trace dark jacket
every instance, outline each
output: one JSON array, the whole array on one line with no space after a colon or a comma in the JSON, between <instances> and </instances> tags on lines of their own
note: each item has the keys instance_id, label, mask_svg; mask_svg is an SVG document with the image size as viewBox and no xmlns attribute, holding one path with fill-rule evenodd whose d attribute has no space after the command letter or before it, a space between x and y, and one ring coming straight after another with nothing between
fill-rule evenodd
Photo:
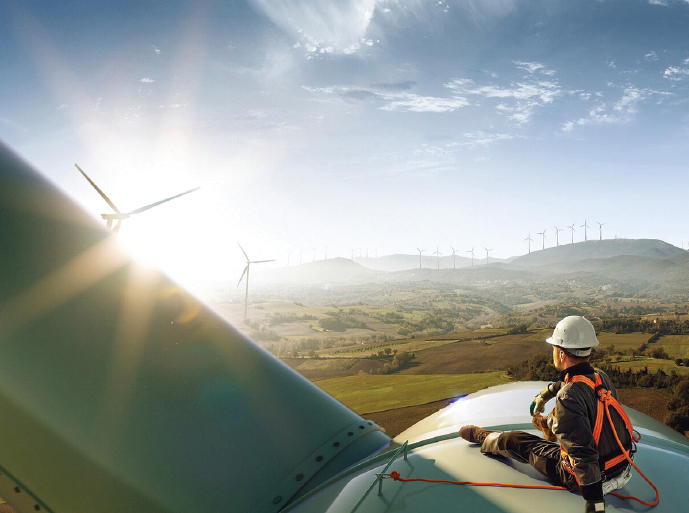
<instances>
[{"instance_id":1,"label":"dark jacket","mask_svg":"<svg viewBox=\"0 0 689 513\"><path fill-rule=\"evenodd\" d=\"M622 453L612 431L609 421L604 417L600 439L597 445L593 435L599 403L598 394L587 383L577 382L566 383L567 377L571 378L577 375L583 375L595 382L595 372L599 375L606 390L610 390L613 397L617 400L617 392L610 378L601 370L593 367L588 363L580 363L561 372L559 381L550 387L556 392L556 406L549 420L550 427L562 446L573 460L573 471L580 485L584 498L602 498L602 483L606 476L613 477L626 468L627 464L625 460L604 472L604 463ZM630 435L623 420L614 408L610 406L609 410L616 431L625 449L629 450L632 444Z\"/></svg>"}]
</instances>

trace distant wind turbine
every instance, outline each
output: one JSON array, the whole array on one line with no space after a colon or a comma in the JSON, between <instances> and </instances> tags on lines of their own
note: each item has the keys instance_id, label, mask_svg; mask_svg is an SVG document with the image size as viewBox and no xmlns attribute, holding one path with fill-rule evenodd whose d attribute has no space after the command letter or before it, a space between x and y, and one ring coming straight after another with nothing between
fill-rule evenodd
<instances>
[{"instance_id":1,"label":"distant wind turbine","mask_svg":"<svg viewBox=\"0 0 689 513\"><path fill-rule=\"evenodd\" d=\"M607 223L601 223L597 221L597 222L599 225L599 240L603 241L602 240L602 226L606 224Z\"/></svg>"},{"instance_id":2,"label":"distant wind turbine","mask_svg":"<svg viewBox=\"0 0 689 513\"><path fill-rule=\"evenodd\" d=\"M474 252L475 246L474 248L473 246L471 250L467 250L466 252L471 253L471 259L472 257L471 263L473 269L474 263Z\"/></svg>"},{"instance_id":3,"label":"distant wind turbine","mask_svg":"<svg viewBox=\"0 0 689 513\"><path fill-rule=\"evenodd\" d=\"M529 233L527 238L523 239L526 241L528 241L528 252L530 255L530 243L534 240L530 237L530 233Z\"/></svg>"},{"instance_id":4,"label":"distant wind turbine","mask_svg":"<svg viewBox=\"0 0 689 513\"><path fill-rule=\"evenodd\" d=\"M556 244L558 248L559 246L559 231L563 231L563 229L560 229L556 226L554 226L556 235Z\"/></svg>"},{"instance_id":5,"label":"distant wind turbine","mask_svg":"<svg viewBox=\"0 0 689 513\"><path fill-rule=\"evenodd\" d=\"M456 249L451 246L452 251L453 263L453 269L456 269Z\"/></svg>"},{"instance_id":6,"label":"distant wind turbine","mask_svg":"<svg viewBox=\"0 0 689 513\"><path fill-rule=\"evenodd\" d=\"M89 177L76 163L74 165L99 194L114 211L116 213L110 214L101 214L101 217L106 220L106 229L112 229L113 233L118 233L123 220L128 218L132 215L141 213L154 207L195 191L201 187L197 187L176 195L139 208L129 212L124 213L120 211L108 197ZM118 220L117 221L114 227L112 225L114 220Z\"/></svg>"},{"instance_id":7,"label":"distant wind turbine","mask_svg":"<svg viewBox=\"0 0 689 513\"><path fill-rule=\"evenodd\" d=\"M484 247L484 248L486 251L486 265L488 265L489 259L489 252L493 250L494 248L489 249Z\"/></svg>"},{"instance_id":8,"label":"distant wind turbine","mask_svg":"<svg viewBox=\"0 0 689 513\"><path fill-rule=\"evenodd\" d=\"M303 250L300 249L299 253L300 255L299 261L299 265L302 265L302 260Z\"/></svg>"},{"instance_id":9,"label":"distant wind turbine","mask_svg":"<svg viewBox=\"0 0 689 513\"><path fill-rule=\"evenodd\" d=\"M587 221L586 219L584 225L580 225L585 229L585 241L587 241L587 232L588 224L587 226Z\"/></svg>"},{"instance_id":10,"label":"distant wind turbine","mask_svg":"<svg viewBox=\"0 0 689 513\"><path fill-rule=\"evenodd\" d=\"M439 252L439 248L437 245L436 250L436 252L432 253L437 256L437 268L439 271L439 256L441 256L441 253Z\"/></svg>"},{"instance_id":11,"label":"distant wind turbine","mask_svg":"<svg viewBox=\"0 0 689 513\"><path fill-rule=\"evenodd\" d=\"M324 260L327 260L327 254L328 246L324 246L325 250L324 256Z\"/></svg>"},{"instance_id":12,"label":"distant wind turbine","mask_svg":"<svg viewBox=\"0 0 689 513\"><path fill-rule=\"evenodd\" d=\"M318 248L313 247L315 248L312 248L313 253L313 257L312 262L313 263L315 262L316 250Z\"/></svg>"},{"instance_id":13,"label":"distant wind turbine","mask_svg":"<svg viewBox=\"0 0 689 513\"><path fill-rule=\"evenodd\" d=\"M237 243L246 259L247 264L238 282L237 287L239 286L246 273L246 285L245 300L244 319L247 319L248 298L249 282L249 276L250 266L253 262L255 264L271 262L275 261L274 259L270 260L255 261L251 261L248 256L239 243Z\"/></svg>"},{"instance_id":14,"label":"distant wind turbine","mask_svg":"<svg viewBox=\"0 0 689 513\"><path fill-rule=\"evenodd\" d=\"M573 237L575 229L575 223L569 226L569 227L571 231L571 243L573 244L574 242Z\"/></svg>"},{"instance_id":15,"label":"distant wind turbine","mask_svg":"<svg viewBox=\"0 0 689 513\"><path fill-rule=\"evenodd\" d=\"M537 235L541 235L542 237L542 249L546 249L545 248L546 229L544 229L543 232L538 232Z\"/></svg>"},{"instance_id":16,"label":"distant wind turbine","mask_svg":"<svg viewBox=\"0 0 689 513\"><path fill-rule=\"evenodd\" d=\"M417 247L417 249L419 252L419 260L420 264L419 268L421 269L422 268L421 263L421 253L424 251L426 251L426 249L421 250L421 249Z\"/></svg>"}]
</instances>

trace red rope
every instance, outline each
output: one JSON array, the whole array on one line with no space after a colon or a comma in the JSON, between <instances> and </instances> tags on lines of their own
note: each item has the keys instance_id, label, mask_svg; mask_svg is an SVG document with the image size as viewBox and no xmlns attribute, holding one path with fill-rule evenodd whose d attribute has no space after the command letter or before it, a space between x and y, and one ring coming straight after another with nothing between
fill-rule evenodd
<instances>
[{"instance_id":1,"label":"red rope","mask_svg":"<svg viewBox=\"0 0 689 513\"><path fill-rule=\"evenodd\" d=\"M391 471L390 476L393 480L403 482L415 482L442 483L460 485L487 486L517 488L532 489L567 490L565 487L548 485L524 485L516 484L494 483L463 481L437 480L418 478L401 478L400 474L396 471Z\"/></svg>"}]
</instances>

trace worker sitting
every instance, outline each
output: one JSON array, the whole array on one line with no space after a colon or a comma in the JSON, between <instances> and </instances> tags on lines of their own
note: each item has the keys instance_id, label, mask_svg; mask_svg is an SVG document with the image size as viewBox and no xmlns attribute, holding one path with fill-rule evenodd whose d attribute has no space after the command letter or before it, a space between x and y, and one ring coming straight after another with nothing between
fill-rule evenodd
<instances>
[{"instance_id":1,"label":"worker sitting","mask_svg":"<svg viewBox=\"0 0 689 513\"><path fill-rule=\"evenodd\" d=\"M469 442L481 444L481 452L504 456L532 465L535 469L555 483L572 491L580 490L582 497L586 500L585 513L605 511L604 494L624 486L631 477L628 456L633 456L636 440L629 419L617 401L617 392L609 377L601 370L589 364L591 348L599 344L592 324L584 317L570 316L560 320L548 342L553 345L553 362L560 374L558 382L550 384L534 398L530 410L535 427L544 433L545 438L521 431L489 431L476 426L463 426L458 434ZM547 401L556 397L555 409L546 417L542 417Z\"/></svg>"}]
</instances>

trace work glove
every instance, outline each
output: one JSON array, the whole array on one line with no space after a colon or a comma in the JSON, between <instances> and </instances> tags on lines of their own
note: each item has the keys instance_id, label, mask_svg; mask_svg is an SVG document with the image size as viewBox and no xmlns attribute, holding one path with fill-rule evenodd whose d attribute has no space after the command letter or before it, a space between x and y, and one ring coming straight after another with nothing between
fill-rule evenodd
<instances>
[{"instance_id":1,"label":"work glove","mask_svg":"<svg viewBox=\"0 0 689 513\"><path fill-rule=\"evenodd\" d=\"M557 441L557 438L548 425L547 418L540 415L536 415L532 417L532 423L537 429L543 433L545 439L551 442Z\"/></svg>"},{"instance_id":2,"label":"work glove","mask_svg":"<svg viewBox=\"0 0 689 513\"><path fill-rule=\"evenodd\" d=\"M592 513L605 512L605 503L603 499L599 500L592 500L586 501L585 509L585 513Z\"/></svg>"},{"instance_id":3,"label":"work glove","mask_svg":"<svg viewBox=\"0 0 689 513\"><path fill-rule=\"evenodd\" d=\"M535 396L530 406L530 412L531 416L543 414L546 403L556 395L551 391L549 383L539 394Z\"/></svg>"}]
</instances>

